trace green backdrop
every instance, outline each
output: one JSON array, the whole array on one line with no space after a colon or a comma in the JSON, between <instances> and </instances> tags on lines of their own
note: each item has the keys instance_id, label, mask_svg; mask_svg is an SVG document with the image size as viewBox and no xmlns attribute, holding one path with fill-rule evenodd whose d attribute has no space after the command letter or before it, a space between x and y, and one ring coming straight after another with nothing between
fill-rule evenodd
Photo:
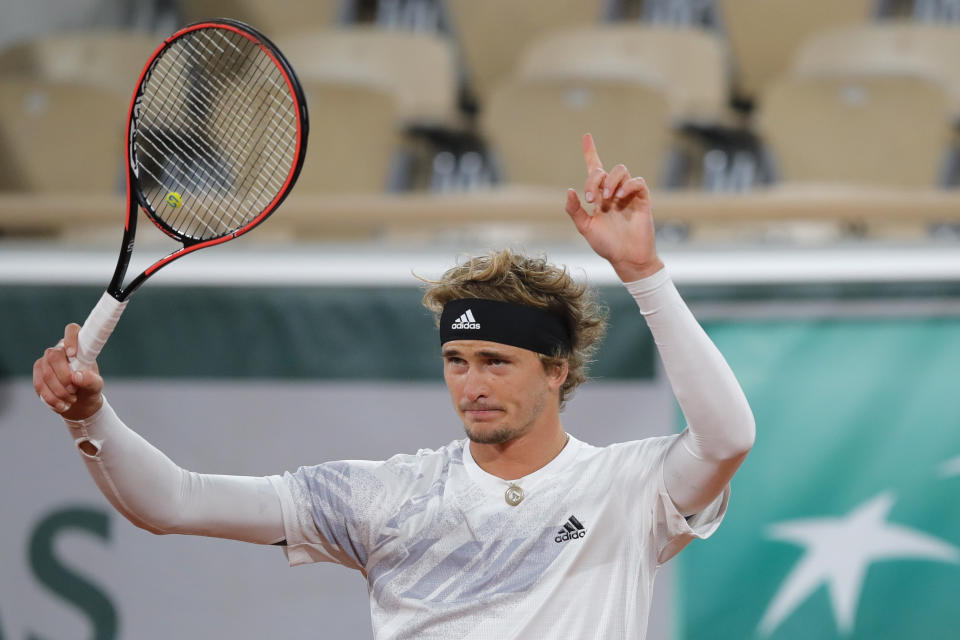
<instances>
[{"instance_id":1,"label":"green backdrop","mask_svg":"<svg viewBox=\"0 0 960 640\"><path fill-rule=\"evenodd\" d=\"M777 640L818 638L891 639L960 637L960 423L960 317L931 318L868 318L709 322L707 329L736 372L754 409L758 433L756 446L734 481L733 496L726 522L708 544L693 545L682 555L677 636L688 640L766 638Z\"/></svg>"}]
</instances>

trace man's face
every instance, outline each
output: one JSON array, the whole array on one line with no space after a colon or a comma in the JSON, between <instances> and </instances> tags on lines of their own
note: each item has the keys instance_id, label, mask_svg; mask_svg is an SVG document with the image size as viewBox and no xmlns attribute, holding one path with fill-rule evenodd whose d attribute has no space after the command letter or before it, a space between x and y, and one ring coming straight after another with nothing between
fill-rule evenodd
<instances>
[{"instance_id":1,"label":"man's face","mask_svg":"<svg viewBox=\"0 0 960 640\"><path fill-rule=\"evenodd\" d=\"M559 401L558 391L566 375L566 370L546 370L537 354L529 350L493 342L477 340L453 340L443 345L444 376L455 407L464 424L467 435L472 441L482 444L500 444L530 432L535 427L545 408L557 409Z\"/></svg>"}]
</instances>

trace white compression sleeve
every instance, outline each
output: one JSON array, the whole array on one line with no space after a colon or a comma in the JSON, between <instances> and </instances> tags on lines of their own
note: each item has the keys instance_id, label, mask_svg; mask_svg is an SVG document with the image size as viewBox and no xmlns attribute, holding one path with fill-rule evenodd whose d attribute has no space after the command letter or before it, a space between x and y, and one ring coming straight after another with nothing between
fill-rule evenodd
<instances>
[{"instance_id":1,"label":"white compression sleeve","mask_svg":"<svg viewBox=\"0 0 960 640\"><path fill-rule=\"evenodd\" d=\"M687 422L687 428L669 452L665 461L664 475L668 492L680 511L689 515L707 506L724 488L754 443L755 425L752 411L733 373L719 351L696 320L678 293L667 271L663 269L651 276L625 285L636 301L652 333L675 395Z\"/></svg>"},{"instance_id":2,"label":"white compression sleeve","mask_svg":"<svg viewBox=\"0 0 960 640\"><path fill-rule=\"evenodd\" d=\"M103 407L90 418L80 421L65 421L91 475L103 494L118 511L138 527L157 534L178 533L219 537L264 544L274 544L285 539L280 501L268 478L203 474L186 471L124 424L105 400Z\"/></svg>"}]
</instances>

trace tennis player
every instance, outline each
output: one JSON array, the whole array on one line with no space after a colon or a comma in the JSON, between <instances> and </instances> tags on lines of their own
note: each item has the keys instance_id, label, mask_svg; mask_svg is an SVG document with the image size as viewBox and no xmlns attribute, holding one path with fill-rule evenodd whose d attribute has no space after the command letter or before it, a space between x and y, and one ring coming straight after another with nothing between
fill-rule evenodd
<instances>
[{"instance_id":1,"label":"tennis player","mask_svg":"<svg viewBox=\"0 0 960 640\"><path fill-rule=\"evenodd\" d=\"M75 353L78 325L68 325L64 339L34 364L34 385L42 399L63 416L92 477L115 508L137 526L157 534L182 533L283 545L290 563L335 562L361 571L368 583L373 626L377 639L644 638L656 570L694 539L709 537L725 516L731 478L754 443L753 415L734 375L679 296L656 251L649 192L642 178L630 176L624 165L605 171L591 137L585 136L583 148L588 175L584 196L595 208L588 214L573 189L567 193L566 211L592 248L612 265L646 318L688 425L681 434L596 447L567 433L559 417L564 403L585 377L585 364L604 331L604 320L588 289L548 262L504 251L465 261L430 284L423 301L438 317L444 377L468 437L439 448L379 461L333 461L282 475L257 478L188 473L127 427L105 401L97 369L71 372L67 358ZM576 428L589 439L590 423Z\"/></svg>"}]
</instances>

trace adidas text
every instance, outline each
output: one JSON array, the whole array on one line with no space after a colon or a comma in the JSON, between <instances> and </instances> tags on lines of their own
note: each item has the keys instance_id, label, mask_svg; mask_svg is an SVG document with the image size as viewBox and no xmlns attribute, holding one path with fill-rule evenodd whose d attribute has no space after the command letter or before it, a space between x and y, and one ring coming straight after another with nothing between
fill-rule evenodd
<instances>
[{"instance_id":1,"label":"adidas text","mask_svg":"<svg viewBox=\"0 0 960 640\"><path fill-rule=\"evenodd\" d=\"M457 318L450 328L454 330L461 329L480 329L481 325L476 320L471 309L467 309L461 316Z\"/></svg>"},{"instance_id":2,"label":"adidas text","mask_svg":"<svg viewBox=\"0 0 960 640\"><path fill-rule=\"evenodd\" d=\"M570 516L555 538L555 542L559 543L574 539L578 539L582 538L586 535L587 531L583 524L574 516Z\"/></svg>"},{"instance_id":3,"label":"adidas text","mask_svg":"<svg viewBox=\"0 0 960 640\"><path fill-rule=\"evenodd\" d=\"M555 542L559 543L565 541L573 539L578 539L583 537L586 535L586 531L577 531L572 533L564 531L562 535L555 536Z\"/></svg>"}]
</instances>

